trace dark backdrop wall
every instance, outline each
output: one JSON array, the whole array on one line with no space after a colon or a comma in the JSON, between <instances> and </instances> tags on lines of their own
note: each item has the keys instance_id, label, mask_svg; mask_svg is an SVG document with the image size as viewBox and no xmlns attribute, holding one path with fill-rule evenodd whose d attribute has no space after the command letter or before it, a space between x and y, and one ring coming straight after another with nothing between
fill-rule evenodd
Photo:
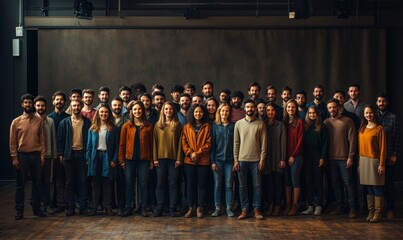
<instances>
[{"instance_id":1,"label":"dark backdrop wall","mask_svg":"<svg viewBox=\"0 0 403 240\"><path fill-rule=\"evenodd\" d=\"M306 89L310 101L312 87L319 83L325 86L327 97L331 97L331 91L338 89L346 89L348 84L357 82L362 85L363 98L371 102L375 93L386 89L386 29L331 29L277 30L258 29L252 30L238 29L234 30L224 29L214 30L192 29L97 29L93 30L59 29L45 29L38 32L38 55L39 93L49 97L57 90L69 91L73 87L98 89L101 85L108 85L116 95L119 87L124 84L129 85L138 81L143 82L149 89L153 83L163 84L169 90L174 83L193 82L200 89L201 83L208 80L214 82L216 95L223 88L244 90L245 94L249 83L258 81L264 89L270 84L280 89L287 85L296 90Z\"/></svg>"}]
</instances>

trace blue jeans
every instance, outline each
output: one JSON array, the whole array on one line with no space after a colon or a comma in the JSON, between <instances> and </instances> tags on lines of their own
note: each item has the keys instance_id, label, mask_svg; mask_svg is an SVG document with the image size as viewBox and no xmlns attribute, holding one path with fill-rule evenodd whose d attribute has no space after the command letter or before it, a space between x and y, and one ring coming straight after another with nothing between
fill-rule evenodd
<instances>
[{"instance_id":1,"label":"blue jeans","mask_svg":"<svg viewBox=\"0 0 403 240\"><path fill-rule=\"evenodd\" d=\"M303 162L303 158L300 156L295 156L294 159L294 164L291 166L287 166L284 171L285 182L285 186L288 187L296 188L300 188L300 181L301 173Z\"/></svg>"},{"instance_id":2,"label":"blue jeans","mask_svg":"<svg viewBox=\"0 0 403 240\"><path fill-rule=\"evenodd\" d=\"M71 158L65 161L66 188L66 198L67 208L74 210L75 208L76 193L78 193L79 200L80 210L86 209L88 204L88 193L87 170L87 166L83 151L72 151Z\"/></svg>"},{"instance_id":3,"label":"blue jeans","mask_svg":"<svg viewBox=\"0 0 403 240\"><path fill-rule=\"evenodd\" d=\"M129 160L125 161L125 171L125 178L126 188L125 192L126 198L126 208L133 208L134 192L134 186L137 173L140 185L140 189L139 193L141 198L142 207L145 207L147 203L148 193L147 185L148 181L149 167L150 162L145 160Z\"/></svg>"},{"instance_id":4,"label":"blue jeans","mask_svg":"<svg viewBox=\"0 0 403 240\"><path fill-rule=\"evenodd\" d=\"M156 168L157 180L157 184L156 193L158 206L159 208L163 207L164 202L165 198L165 193L167 182L169 189L169 206L172 211L176 208L177 198L177 180L178 170L175 166L175 160L171 159L160 159L159 162L160 167Z\"/></svg>"},{"instance_id":5,"label":"blue jeans","mask_svg":"<svg viewBox=\"0 0 403 240\"><path fill-rule=\"evenodd\" d=\"M338 160L330 159L331 175L333 188L336 200L339 208L343 207L342 199L342 195L340 187L341 185L342 180L344 185L347 189L349 209L356 209L356 197L354 185L352 175L352 167L346 168L347 164L346 160Z\"/></svg>"},{"instance_id":6,"label":"blue jeans","mask_svg":"<svg viewBox=\"0 0 403 240\"><path fill-rule=\"evenodd\" d=\"M24 210L25 186L25 184L28 178L28 172L30 172L32 179L32 205L35 210L39 209L41 201L41 192L42 186L41 177L40 152L34 152L32 153L18 153L18 158L20 166L19 170L17 170L16 175L16 183L15 204L15 208L18 212Z\"/></svg>"},{"instance_id":7,"label":"blue jeans","mask_svg":"<svg viewBox=\"0 0 403 240\"><path fill-rule=\"evenodd\" d=\"M254 162L250 162L240 161L239 164L240 169L238 174L239 182L239 191L241 203L242 210L249 210L248 188L247 190L248 184L248 173L250 173L252 181L253 193L253 208L260 210L261 206L262 196L262 189L261 191L262 183L261 185L262 176L261 172L258 171L258 167L259 161Z\"/></svg>"},{"instance_id":8,"label":"blue jeans","mask_svg":"<svg viewBox=\"0 0 403 240\"><path fill-rule=\"evenodd\" d=\"M222 190L223 182L224 180L226 206L229 207L231 206L233 197L233 171L232 173L233 166L233 162L229 162L217 161L216 164L218 169L217 171L213 171L214 181L214 193L215 205L216 209L221 207L221 202Z\"/></svg>"},{"instance_id":9,"label":"blue jeans","mask_svg":"<svg viewBox=\"0 0 403 240\"><path fill-rule=\"evenodd\" d=\"M368 194L371 195L378 197L382 197L384 195L383 190L384 186L383 185L377 186L371 185L367 185Z\"/></svg>"}]
</instances>

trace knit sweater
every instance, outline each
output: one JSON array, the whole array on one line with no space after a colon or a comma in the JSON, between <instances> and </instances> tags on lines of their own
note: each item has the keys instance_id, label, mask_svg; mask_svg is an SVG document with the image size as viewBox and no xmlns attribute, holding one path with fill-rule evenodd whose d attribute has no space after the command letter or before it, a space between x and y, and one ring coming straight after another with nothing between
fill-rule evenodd
<instances>
[{"instance_id":1,"label":"knit sweater","mask_svg":"<svg viewBox=\"0 0 403 240\"><path fill-rule=\"evenodd\" d=\"M357 136L356 129L352 120L342 115L335 118L328 118L323 122L328 129L329 135L329 159L340 160L347 160L347 158L353 158L356 152L357 140Z\"/></svg>"},{"instance_id":2,"label":"knit sweater","mask_svg":"<svg viewBox=\"0 0 403 240\"><path fill-rule=\"evenodd\" d=\"M172 126L167 123L163 129L160 128L158 122L157 123L154 128L153 147L153 161L157 161L160 159L172 159L182 163L182 148L181 143L182 129L182 125L178 123L178 125L174 131L172 131Z\"/></svg>"},{"instance_id":3,"label":"knit sweater","mask_svg":"<svg viewBox=\"0 0 403 240\"><path fill-rule=\"evenodd\" d=\"M384 167L386 156L386 137L385 132L383 127L379 125L379 126L371 129L366 127L363 132L360 131L358 136L359 150L359 155L366 157L379 159L379 165Z\"/></svg>"},{"instance_id":4,"label":"knit sweater","mask_svg":"<svg viewBox=\"0 0 403 240\"><path fill-rule=\"evenodd\" d=\"M240 161L255 162L266 158L267 140L267 135L266 126L264 122L260 119L256 119L250 122L245 118L244 118L236 122L234 132L234 161Z\"/></svg>"}]
</instances>

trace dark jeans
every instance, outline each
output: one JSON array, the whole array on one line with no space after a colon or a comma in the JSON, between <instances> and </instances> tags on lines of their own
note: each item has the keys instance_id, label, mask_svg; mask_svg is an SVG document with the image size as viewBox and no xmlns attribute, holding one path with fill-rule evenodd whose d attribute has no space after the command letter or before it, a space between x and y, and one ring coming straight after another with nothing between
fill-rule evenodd
<instances>
[{"instance_id":1,"label":"dark jeans","mask_svg":"<svg viewBox=\"0 0 403 240\"><path fill-rule=\"evenodd\" d=\"M368 194L368 195L372 195L378 197L383 197L384 193L383 188L385 186L378 185L380 186L366 185L367 190Z\"/></svg>"},{"instance_id":2,"label":"dark jeans","mask_svg":"<svg viewBox=\"0 0 403 240\"><path fill-rule=\"evenodd\" d=\"M54 174L55 184L54 199L56 202L56 206L59 207L65 207L66 205L66 182L65 167L61 165L59 160L57 159L54 163Z\"/></svg>"},{"instance_id":3,"label":"dark jeans","mask_svg":"<svg viewBox=\"0 0 403 240\"><path fill-rule=\"evenodd\" d=\"M157 203L156 189L157 187L157 174L155 168L149 170L148 181L148 185L147 183L148 189L148 206L152 207L156 205Z\"/></svg>"},{"instance_id":4,"label":"dark jeans","mask_svg":"<svg viewBox=\"0 0 403 240\"><path fill-rule=\"evenodd\" d=\"M149 170L149 166L150 162L143 160L129 160L125 161L125 171L125 175L126 189L125 193L126 197L126 208L133 208L134 194L134 189L136 177L136 173L138 176L140 188L139 195L140 193L142 207L146 207L147 200L148 196L148 191L147 187Z\"/></svg>"},{"instance_id":5,"label":"dark jeans","mask_svg":"<svg viewBox=\"0 0 403 240\"><path fill-rule=\"evenodd\" d=\"M386 205L387 210L389 210L393 211L395 208L395 193L394 182L395 166L391 166L387 164L386 163L385 180L385 185L384 185ZM388 158L386 162L390 161L389 160Z\"/></svg>"},{"instance_id":6,"label":"dark jeans","mask_svg":"<svg viewBox=\"0 0 403 240\"><path fill-rule=\"evenodd\" d=\"M347 190L348 198L348 202L350 209L356 209L356 197L354 185L352 175L352 167L346 168L347 165L346 160L338 160L330 159L332 183L335 196L339 208L343 208L342 194L340 186L342 181L345 186Z\"/></svg>"},{"instance_id":7,"label":"dark jeans","mask_svg":"<svg viewBox=\"0 0 403 240\"><path fill-rule=\"evenodd\" d=\"M323 184L324 178L324 164L322 167L318 167L319 165L319 161L321 157L321 153L313 151L306 151L304 155L304 164L303 164L305 172L306 187L305 187L307 194L308 205L313 206L314 198L314 192L316 192L317 202L317 206L323 206L324 192L324 188Z\"/></svg>"},{"instance_id":8,"label":"dark jeans","mask_svg":"<svg viewBox=\"0 0 403 240\"><path fill-rule=\"evenodd\" d=\"M42 198L43 204L46 208L47 207L51 206L52 201L51 200L50 191L52 179L51 179L53 163L53 159L51 158L47 158L46 157L44 166L42 168L42 173L41 175L43 187L42 190Z\"/></svg>"},{"instance_id":9,"label":"dark jeans","mask_svg":"<svg viewBox=\"0 0 403 240\"><path fill-rule=\"evenodd\" d=\"M78 199L80 207L80 210L86 209L88 202L88 194L87 171L87 166L86 161L84 158L84 151L72 151L71 158L65 161L66 188L66 196L67 208L71 210L75 208L76 193L78 195Z\"/></svg>"},{"instance_id":10,"label":"dark jeans","mask_svg":"<svg viewBox=\"0 0 403 240\"><path fill-rule=\"evenodd\" d=\"M262 175L262 184L264 191L263 190L265 204L266 203L268 203L268 205L279 206L281 205L281 199L283 190L282 183L282 175L284 175L280 172L270 172L272 173Z\"/></svg>"},{"instance_id":11,"label":"dark jeans","mask_svg":"<svg viewBox=\"0 0 403 240\"><path fill-rule=\"evenodd\" d=\"M32 205L35 210L40 208L41 200L42 192L41 194L42 186L41 173L40 156L40 152L33 152L29 153L18 153L18 157L20 168L16 172L16 183L15 204L15 208L18 212L24 210L25 189L25 185L28 178L28 173L29 171L32 178Z\"/></svg>"},{"instance_id":12,"label":"dark jeans","mask_svg":"<svg viewBox=\"0 0 403 240\"><path fill-rule=\"evenodd\" d=\"M103 168L102 170L103 164L103 160L107 152L99 151L97 151L97 153L95 161L97 161L96 168L96 172L95 176L92 176L92 207L96 208L100 202L101 196L102 193L102 206L106 208L107 209L111 209L111 186L112 182L110 177L104 177L102 176Z\"/></svg>"},{"instance_id":13,"label":"dark jeans","mask_svg":"<svg viewBox=\"0 0 403 240\"><path fill-rule=\"evenodd\" d=\"M201 207L205 207L206 203L207 193L207 189L210 166L192 165L185 164L185 169L187 180L187 191L188 207L196 207L196 201L195 197L198 190L198 205Z\"/></svg>"},{"instance_id":14,"label":"dark jeans","mask_svg":"<svg viewBox=\"0 0 403 240\"><path fill-rule=\"evenodd\" d=\"M171 159L160 159L159 162L160 167L156 168L157 180L156 194L157 198L158 207L161 208L166 200L165 201L167 183L168 183L169 201L169 207L172 211L176 208L177 200L177 180L178 170L175 166L175 160Z\"/></svg>"},{"instance_id":15,"label":"dark jeans","mask_svg":"<svg viewBox=\"0 0 403 240\"><path fill-rule=\"evenodd\" d=\"M117 177L115 182L116 184L116 196L118 207L118 208L122 209L125 208L126 204L125 189L125 170L118 166L116 166L117 170Z\"/></svg>"},{"instance_id":16,"label":"dark jeans","mask_svg":"<svg viewBox=\"0 0 403 240\"><path fill-rule=\"evenodd\" d=\"M258 167L259 161L253 162L240 161L239 164L240 169L238 173L239 183L239 192L241 203L242 210L249 210L248 186L248 174L249 172L252 180L251 185L253 191L253 204L252 202L253 209L258 209L259 211L261 207L262 197L262 172L258 171Z\"/></svg>"}]
</instances>

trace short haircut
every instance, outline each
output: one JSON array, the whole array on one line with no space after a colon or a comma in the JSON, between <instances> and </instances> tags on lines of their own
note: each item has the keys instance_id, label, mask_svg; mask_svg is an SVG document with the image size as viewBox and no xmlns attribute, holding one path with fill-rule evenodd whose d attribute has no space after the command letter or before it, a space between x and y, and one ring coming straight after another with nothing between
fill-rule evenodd
<instances>
[{"instance_id":1,"label":"short haircut","mask_svg":"<svg viewBox=\"0 0 403 240\"><path fill-rule=\"evenodd\" d=\"M172 86L171 90L171 94L172 93L176 92L183 93L184 89L185 88L181 85L174 84L176 85Z\"/></svg>"},{"instance_id":2,"label":"short haircut","mask_svg":"<svg viewBox=\"0 0 403 240\"><path fill-rule=\"evenodd\" d=\"M207 81L202 84L202 89L205 85L209 85L208 84L212 86L213 87L214 87L213 83L211 81Z\"/></svg>"},{"instance_id":3,"label":"short haircut","mask_svg":"<svg viewBox=\"0 0 403 240\"><path fill-rule=\"evenodd\" d=\"M385 98L389 103L389 98L388 97L385 93L381 92L377 94L377 98Z\"/></svg>"},{"instance_id":4,"label":"short haircut","mask_svg":"<svg viewBox=\"0 0 403 240\"><path fill-rule=\"evenodd\" d=\"M110 89L106 86L101 86L99 89L99 93L101 93L103 91L110 93Z\"/></svg>"},{"instance_id":5,"label":"short haircut","mask_svg":"<svg viewBox=\"0 0 403 240\"><path fill-rule=\"evenodd\" d=\"M163 96L165 99L165 94L161 92L156 92L152 95L152 99L153 99L157 96Z\"/></svg>"},{"instance_id":6,"label":"short haircut","mask_svg":"<svg viewBox=\"0 0 403 240\"><path fill-rule=\"evenodd\" d=\"M319 88L323 90L324 90L324 87L322 85L318 84L319 85L315 85L314 88L315 90L315 88Z\"/></svg>"},{"instance_id":7,"label":"short haircut","mask_svg":"<svg viewBox=\"0 0 403 240\"><path fill-rule=\"evenodd\" d=\"M195 85L191 83L187 83L184 85L184 89L189 88L195 91L196 89Z\"/></svg>"},{"instance_id":8,"label":"short haircut","mask_svg":"<svg viewBox=\"0 0 403 240\"><path fill-rule=\"evenodd\" d=\"M119 90L119 94L123 91L129 91L130 94L132 91L133 90L129 87L124 85L125 86L120 87Z\"/></svg>"},{"instance_id":9,"label":"short haircut","mask_svg":"<svg viewBox=\"0 0 403 240\"><path fill-rule=\"evenodd\" d=\"M346 93L342 90L338 89L333 92L333 96L338 93L342 94L344 98L345 96L346 98Z\"/></svg>"},{"instance_id":10,"label":"short haircut","mask_svg":"<svg viewBox=\"0 0 403 240\"><path fill-rule=\"evenodd\" d=\"M243 92L239 90L236 90L232 92L230 97L232 98L239 97L243 102L244 96Z\"/></svg>"},{"instance_id":11,"label":"short haircut","mask_svg":"<svg viewBox=\"0 0 403 240\"><path fill-rule=\"evenodd\" d=\"M45 103L46 106L47 102L47 101L45 97L41 95L37 95L39 96L35 97L34 102L34 104L39 101L41 101Z\"/></svg>"},{"instance_id":12,"label":"short haircut","mask_svg":"<svg viewBox=\"0 0 403 240\"><path fill-rule=\"evenodd\" d=\"M248 88L248 91L250 91L251 87L256 87L254 86L258 87L259 92L261 90L261 86L258 84L260 83L254 82L250 84Z\"/></svg>"},{"instance_id":13,"label":"short haircut","mask_svg":"<svg viewBox=\"0 0 403 240\"><path fill-rule=\"evenodd\" d=\"M141 100L141 97L145 96L146 97L150 100L152 100L152 96L149 94L147 93L143 93L138 96L138 100Z\"/></svg>"},{"instance_id":14,"label":"short haircut","mask_svg":"<svg viewBox=\"0 0 403 240\"><path fill-rule=\"evenodd\" d=\"M94 90L90 89L84 89L82 92L83 96L85 93L93 95L95 94Z\"/></svg>"},{"instance_id":15,"label":"short haircut","mask_svg":"<svg viewBox=\"0 0 403 240\"><path fill-rule=\"evenodd\" d=\"M146 93L147 91L147 90L144 84L140 82L138 82L133 84L129 87L132 89L132 92L141 92Z\"/></svg>"},{"instance_id":16,"label":"short haircut","mask_svg":"<svg viewBox=\"0 0 403 240\"><path fill-rule=\"evenodd\" d=\"M179 99L183 97L187 97L187 98L191 99L191 96L189 94L185 93L181 93L179 97Z\"/></svg>"},{"instance_id":17,"label":"short haircut","mask_svg":"<svg viewBox=\"0 0 403 240\"><path fill-rule=\"evenodd\" d=\"M32 95L28 93L27 93L21 96L21 103L25 102L23 101L26 100L30 100L34 101L34 99L33 95Z\"/></svg>"},{"instance_id":18,"label":"short haircut","mask_svg":"<svg viewBox=\"0 0 403 240\"><path fill-rule=\"evenodd\" d=\"M152 92L156 89L161 89L161 91L164 91L164 87L162 85L158 84L154 84L151 89L151 93Z\"/></svg>"},{"instance_id":19,"label":"short haircut","mask_svg":"<svg viewBox=\"0 0 403 240\"><path fill-rule=\"evenodd\" d=\"M65 93L61 91L56 91L52 96L52 100L56 100L54 99L58 96L62 96L63 100L66 101L67 97Z\"/></svg>"},{"instance_id":20,"label":"short haircut","mask_svg":"<svg viewBox=\"0 0 403 240\"><path fill-rule=\"evenodd\" d=\"M121 97L117 96L118 97L114 97L111 102L114 101L119 101L123 103L123 99Z\"/></svg>"},{"instance_id":21,"label":"short haircut","mask_svg":"<svg viewBox=\"0 0 403 240\"><path fill-rule=\"evenodd\" d=\"M352 85L351 83L348 87L349 90L350 87L354 87L358 88L359 91L360 89L360 85L358 83L354 83Z\"/></svg>"},{"instance_id":22,"label":"short haircut","mask_svg":"<svg viewBox=\"0 0 403 240\"><path fill-rule=\"evenodd\" d=\"M329 100L328 100L326 104L328 105L330 103L336 103L338 107L340 104L340 103L338 99L333 98Z\"/></svg>"},{"instance_id":23,"label":"short haircut","mask_svg":"<svg viewBox=\"0 0 403 240\"><path fill-rule=\"evenodd\" d=\"M223 89L223 91L222 89L220 93L224 93L228 95L228 97L231 93L231 90L227 89Z\"/></svg>"},{"instance_id":24,"label":"short haircut","mask_svg":"<svg viewBox=\"0 0 403 240\"><path fill-rule=\"evenodd\" d=\"M289 91L291 95L292 93L292 89L288 86L286 86L282 88L282 92L287 91Z\"/></svg>"},{"instance_id":25,"label":"short haircut","mask_svg":"<svg viewBox=\"0 0 403 240\"><path fill-rule=\"evenodd\" d=\"M248 99L244 101L244 105L249 104L247 103L252 103L256 106L257 105L254 100L250 99Z\"/></svg>"},{"instance_id":26,"label":"short haircut","mask_svg":"<svg viewBox=\"0 0 403 240\"><path fill-rule=\"evenodd\" d=\"M296 92L295 96L299 94L301 94L305 96L306 98L307 94L305 90L300 90Z\"/></svg>"},{"instance_id":27,"label":"short haircut","mask_svg":"<svg viewBox=\"0 0 403 240\"><path fill-rule=\"evenodd\" d=\"M266 94L267 92L267 91L272 89L273 90L276 92L277 92L276 88L274 87L276 86L270 85L266 88Z\"/></svg>"},{"instance_id":28,"label":"short haircut","mask_svg":"<svg viewBox=\"0 0 403 240\"><path fill-rule=\"evenodd\" d=\"M255 102L256 106L263 103L264 104L266 105L266 103L261 97L259 100L258 98Z\"/></svg>"},{"instance_id":29,"label":"short haircut","mask_svg":"<svg viewBox=\"0 0 403 240\"><path fill-rule=\"evenodd\" d=\"M77 95L78 93L80 97L82 97L82 93L81 89L75 88L73 88L72 90L71 88L70 95L71 96L76 93Z\"/></svg>"}]
</instances>

